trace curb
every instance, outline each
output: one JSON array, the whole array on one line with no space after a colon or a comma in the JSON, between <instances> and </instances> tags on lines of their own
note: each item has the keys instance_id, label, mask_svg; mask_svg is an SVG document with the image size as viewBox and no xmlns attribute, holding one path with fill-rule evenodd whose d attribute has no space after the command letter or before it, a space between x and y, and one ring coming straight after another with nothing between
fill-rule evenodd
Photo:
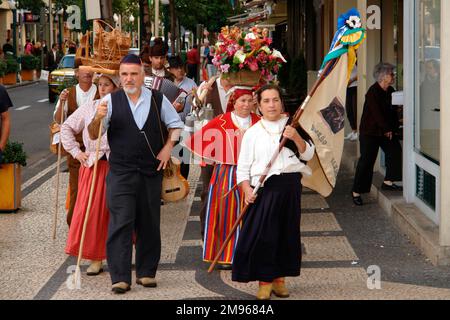
<instances>
[{"instance_id":1,"label":"curb","mask_svg":"<svg viewBox=\"0 0 450 320\"><path fill-rule=\"evenodd\" d=\"M12 89L20 87L32 85L38 83L40 83L40 80L36 80L32 81L29 81L23 82L19 84L11 85L6 85L5 88L8 89Z\"/></svg>"}]
</instances>

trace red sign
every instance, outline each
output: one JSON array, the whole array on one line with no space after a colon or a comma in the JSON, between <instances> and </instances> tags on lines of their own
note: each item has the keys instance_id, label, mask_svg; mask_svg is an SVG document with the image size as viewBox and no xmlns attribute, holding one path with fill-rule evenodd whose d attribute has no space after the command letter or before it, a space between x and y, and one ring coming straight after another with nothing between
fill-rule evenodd
<instances>
[{"instance_id":1,"label":"red sign","mask_svg":"<svg viewBox=\"0 0 450 320\"><path fill-rule=\"evenodd\" d=\"M40 19L40 15L34 15L31 13L24 13L24 22L33 23L39 23Z\"/></svg>"}]
</instances>

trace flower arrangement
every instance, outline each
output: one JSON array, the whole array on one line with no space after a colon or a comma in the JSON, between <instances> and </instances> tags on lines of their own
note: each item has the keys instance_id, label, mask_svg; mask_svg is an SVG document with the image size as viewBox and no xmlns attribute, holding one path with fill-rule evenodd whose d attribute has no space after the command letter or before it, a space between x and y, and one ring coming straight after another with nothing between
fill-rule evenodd
<instances>
[{"instance_id":1,"label":"flower arrangement","mask_svg":"<svg viewBox=\"0 0 450 320\"><path fill-rule=\"evenodd\" d=\"M270 48L272 41L268 36L268 30L255 27L251 28L249 32L245 32L237 27L223 27L218 37L218 41L215 46L215 56L212 63L218 68L224 78L230 77L234 73L239 73L245 71L250 71L257 75L260 82L270 82L274 80L274 76L277 74L282 63L286 63L285 59L279 51Z\"/></svg>"}]
</instances>

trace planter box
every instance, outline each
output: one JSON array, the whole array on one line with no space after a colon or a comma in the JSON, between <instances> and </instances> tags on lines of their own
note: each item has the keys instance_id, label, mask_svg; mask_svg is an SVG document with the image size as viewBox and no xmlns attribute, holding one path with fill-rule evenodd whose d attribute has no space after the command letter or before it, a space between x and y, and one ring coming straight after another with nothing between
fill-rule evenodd
<instances>
[{"instance_id":1,"label":"planter box","mask_svg":"<svg viewBox=\"0 0 450 320\"><path fill-rule=\"evenodd\" d=\"M21 73L22 81L33 81L34 75L34 70L22 70Z\"/></svg>"},{"instance_id":2,"label":"planter box","mask_svg":"<svg viewBox=\"0 0 450 320\"><path fill-rule=\"evenodd\" d=\"M4 76L3 80L3 84L6 85L15 85L17 83L16 80L16 75L15 73L11 73Z\"/></svg>"},{"instance_id":3,"label":"planter box","mask_svg":"<svg viewBox=\"0 0 450 320\"><path fill-rule=\"evenodd\" d=\"M21 166L18 164L1 164L0 171L0 212L14 212L18 210L21 206Z\"/></svg>"}]
</instances>

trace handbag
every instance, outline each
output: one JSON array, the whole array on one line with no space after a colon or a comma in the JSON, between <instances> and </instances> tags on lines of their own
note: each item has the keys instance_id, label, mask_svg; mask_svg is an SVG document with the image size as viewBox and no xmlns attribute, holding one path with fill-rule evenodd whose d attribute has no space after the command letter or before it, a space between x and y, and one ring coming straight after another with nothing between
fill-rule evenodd
<instances>
[{"instance_id":1,"label":"handbag","mask_svg":"<svg viewBox=\"0 0 450 320\"><path fill-rule=\"evenodd\" d=\"M49 146L50 151L54 154L58 154L59 143L61 143L60 134L60 128L61 126L55 121L54 121L49 125L50 135L50 148ZM61 145L61 155L65 156L66 155L68 154Z\"/></svg>"}]
</instances>

